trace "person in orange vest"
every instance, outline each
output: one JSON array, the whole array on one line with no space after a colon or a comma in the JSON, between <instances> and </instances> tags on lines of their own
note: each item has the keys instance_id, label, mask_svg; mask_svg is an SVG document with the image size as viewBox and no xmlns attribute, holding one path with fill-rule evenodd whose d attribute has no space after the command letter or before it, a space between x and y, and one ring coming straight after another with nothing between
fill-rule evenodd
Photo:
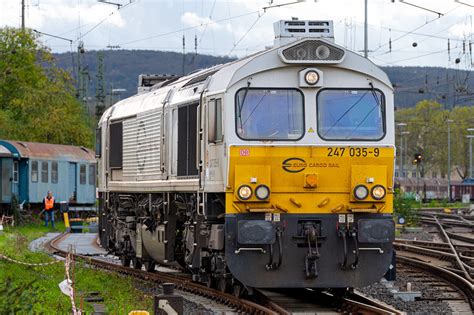
<instances>
[{"instance_id":1,"label":"person in orange vest","mask_svg":"<svg viewBox=\"0 0 474 315\"><path fill-rule=\"evenodd\" d=\"M53 229L55 228L54 221L55 200L55 199L51 191L47 191L47 195L43 200L43 204L45 216L45 227L49 226L48 225L48 218L49 216L49 221L51 221L51 225Z\"/></svg>"}]
</instances>

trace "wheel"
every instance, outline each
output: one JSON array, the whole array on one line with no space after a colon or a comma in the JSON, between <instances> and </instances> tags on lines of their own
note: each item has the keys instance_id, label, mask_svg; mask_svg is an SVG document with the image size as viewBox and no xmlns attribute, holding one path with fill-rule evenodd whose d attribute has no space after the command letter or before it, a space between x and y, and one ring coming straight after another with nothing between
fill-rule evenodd
<instances>
[{"instance_id":1,"label":"wheel","mask_svg":"<svg viewBox=\"0 0 474 315\"><path fill-rule=\"evenodd\" d=\"M145 270L148 272L152 272L155 271L155 266L156 266L155 262L151 261L148 261L144 263Z\"/></svg>"},{"instance_id":2,"label":"wheel","mask_svg":"<svg viewBox=\"0 0 474 315\"><path fill-rule=\"evenodd\" d=\"M129 257L125 255L121 255L123 256L120 256L120 261L122 266L129 267L130 267L130 263L131 261Z\"/></svg>"},{"instance_id":3,"label":"wheel","mask_svg":"<svg viewBox=\"0 0 474 315\"><path fill-rule=\"evenodd\" d=\"M211 275L209 274L206 281L205 282L205 283L208 288L212 288L215 289L216 287L216 282L215 278Z\"/></svg>"},{"instance_id":4,"label":"wheel","mask_svg":"<svg viewBox=\"0 0 474 315\"><path fill-rule=\"evenodd\" d=\"M131 260L132 268L141 270L142 266L142 262L141 262L140 258L136 257Z\"/></svg>"},{"instance_id":5,"label":"wheel","mask_svg":"<svg viewBox=\"0 0 474 315\"><path fill-rule=\"evenodd\" d=\"M235 297L240 298L244 296L245 292L245 291L242 285L237 283L234 283L232 287L232 292Z\"/></svg>"},{"instance_id":6,"label":"wheel","mask_svg":"<svg viewBox=\"0 0 474 315\"><path fill-rule=\"evenodd\" d=\"M230 279L227 279L223 276L222 275L219 279L218 285L218 289L222 292L226 293L230 293L232 289L232 285Z\"/></svg>"}]
</instances>

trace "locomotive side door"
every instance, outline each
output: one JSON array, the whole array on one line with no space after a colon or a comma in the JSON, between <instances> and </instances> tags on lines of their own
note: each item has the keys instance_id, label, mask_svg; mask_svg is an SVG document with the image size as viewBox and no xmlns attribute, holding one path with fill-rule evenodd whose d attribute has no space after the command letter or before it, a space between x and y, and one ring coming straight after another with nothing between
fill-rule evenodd
<instances>
[{"instance_id":1,"label":"locomotive side door","mask_svg":"<svg viewBox=\"0 0 474 315\"><path fill-rule=\"evenodd\" d=\"M224 116L223 95L219 94L208 97L208 101L206 105L206 111L203 115L207 116L203 118L206 123L206 132L203 140L205 147L203 150L205 157L204 163L205 175L204 177L209 189L220 191L219 187L211 188L211 186L222 184L223 180L222 167L224 162L222 158L225 154L224 143L224 133L223 118Z\"/></svg>"}]
</instances>

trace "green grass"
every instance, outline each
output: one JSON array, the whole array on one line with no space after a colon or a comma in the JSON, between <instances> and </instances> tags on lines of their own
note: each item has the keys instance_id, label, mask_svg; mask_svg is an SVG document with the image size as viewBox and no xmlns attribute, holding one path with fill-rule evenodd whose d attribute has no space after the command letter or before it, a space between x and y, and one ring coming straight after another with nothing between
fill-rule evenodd
<instances>
[{"instance_id":1,"label":"green grass","mask_svg":"<svg viewBox=\"0 0 474 315\"><path fill-rule=\"evenodd\" d=\"M71 304L68 296L64 295L59 289L58 284L65 279L64 263L57 263L49 266L31 267L13 263L0 259L0 314L68 314L71 310ZM145 295L134 287L134 282L131 278L100 270L95 269L81 262L76 262L74 269L76 300L76 305L83 305L86 312L91 313L92 307L86 302L81 302L80 292L99 291L110 314L126 314L132 310L147 310L152 312L153 298ZM36 253L28 250L28 245L33 240L53 230L50 228L46 228L42 225L30 225L12 228L6 226L4 231L0 233L0 253L21 261L32 263L39 263L48 262L54 259L44 253ZM57 222L57 229L63 232L64 226L61 222Z\"/></svg>"}]
</instances>

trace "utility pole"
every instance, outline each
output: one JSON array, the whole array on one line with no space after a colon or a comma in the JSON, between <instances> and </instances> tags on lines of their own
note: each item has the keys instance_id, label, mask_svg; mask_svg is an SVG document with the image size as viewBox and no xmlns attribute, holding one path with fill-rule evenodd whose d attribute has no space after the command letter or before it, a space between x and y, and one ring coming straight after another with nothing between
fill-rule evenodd
<instances>
[{"instance_id":1,"label":"utility pole","mask_svg":"<svg viewBox=\"0 0 474 315\"><path fill-rule=\"evenodd\" d=\"M397 177L402 178L403 176L403 136L403 127L404 127L408 124L401 122L399 123L397 123L397 125L400 129L400 141L399 152L400 150L399 159L399 176Z\"/></svg>"},{"instance_id":2,"label":"utility pole","mask_svg":"<svg viewBox=\"0 0 474 315\"><path fill-rule=\"evenodd\" d=\"M472 139L474 138L474 134L470 134L466 137L469 138L469 178L471 182L474 180L473 171L472 151ZM474 128L468 128L467 131L470 132L474 132Z\"/></svg>"},{"instance_id":3,"label":"utility pole","mask_svg":"<svg viewBox=\"0 0 474 315\"><path fill-rule=\"evenodd\" d=\"M86 78L88 77L88 73L87 69L83 65L83 54L85 53L84 44L82 41L79 41L78 47L77 78L77 97L79 101L84 107L89 114L87 90L88 83Z\"/></svg>"},{"instance_id":4,"label":"utility pole","mask_svg":"<svg viewBox=\"0 0 474 315\"><path fill-rule=\"evenodd\" d=\"M364 57L367 58L368 58L368 0L365 0L365 13L364 32Z\"/></svg>"},{"instance_id":5,"label":"utility pole","mask_svg":"<svg viewBox=\"0 0 474 315\"><path fill-rule=\"evenodd\" d=\"M448 201L451 202L451 158L451 143L450 128L450 124L454 122L454 121L450 119L446 119L446 121L448 128L448 168L447 172L448 180Z\"/></svg>"},{"instance_id":6,"label":"utility pole","mask_svg":"<svg viewBox=\"0 0 474 315\"><path fill-rule=\"evenodd\" d=\"M400 177L403 177L405 165L405 160L407 160L403 158L403 152L402 155L402 167L401 171L402 176ZM408 153L408 150L407 145L408 141L406 138L404 142L405 146L404 151L405 157L406 157ZM405 135L407 135L411 133L408 131L402 131L401 134L402 139Z\"/></svg>"},{"instance_id":7,"label":"utility pole","mask_svg":"<svg viewBox=\"0 0 474 315\"><path fill-rule=\"evenodd\" d=\"M103 52L99 51L97 55L97 72L96 77L97 81L96 92L96 107L95 112L97 120L99 120L103 113L105 109L106 105L105 83L104 72L104 59Z\"/></svg>"},{"instance_id":8,"label":"utility pole","mask_svg":"<svg viewBox=\"0 0 474 315\"><path fill-rule=\"evenodd\" d=\"M182 46L183 50L182 55L182 74L184 77L185 73L185 36L183 33L182 42Z\"/></svg>"},{"instance_id":9,"label":"utility pole","mask_svg":"<svg viewBox=\"0 0 474 315\"><path fill-rule=\"evenodd\" d=\"M21 25L23 32L25 29L25 0L21 0Z\"/></svg>"}]
</instances>

